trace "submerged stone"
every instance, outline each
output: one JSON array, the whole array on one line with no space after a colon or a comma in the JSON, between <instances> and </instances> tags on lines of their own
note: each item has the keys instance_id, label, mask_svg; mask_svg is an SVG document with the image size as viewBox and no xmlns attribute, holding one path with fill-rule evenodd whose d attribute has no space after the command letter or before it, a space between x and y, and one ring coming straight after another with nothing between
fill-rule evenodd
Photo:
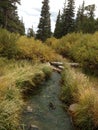
<instances>
[{"instance_id":1,"label":"submerged stone","mask_svg":"<svg viewBox=\"0 0 98 130\"><path fill-rule=\"evenodd\" d=\"M29 130L39 130L38 126L31 124Z\"/></svg>"},{"instance_id":2,"label":"submerged stone","mask_svg":"<svg viewBox=\"0 0 98 130\"><path fill-rule=\"evenodd\" d=\"M57 109L56 108L55 105L51 102L49 104L49 108L53 110Z\"/></svg>"},{"instance_id":3,"label":"submerged stone","mask_svg":"<svg viewBox=\"0 0 98 130\"><path fill-rule=\"evenodd\" d=\"M33 110L31 106L27 106L27 112L32 112Z\"/></svg>"}]
</instances>

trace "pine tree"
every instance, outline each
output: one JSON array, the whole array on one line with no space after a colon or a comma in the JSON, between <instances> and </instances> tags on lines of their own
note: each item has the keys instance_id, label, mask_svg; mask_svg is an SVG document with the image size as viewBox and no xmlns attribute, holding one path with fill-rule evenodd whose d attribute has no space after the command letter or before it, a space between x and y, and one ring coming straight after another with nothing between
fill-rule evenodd
<instances>
[{"instance_id":1,"label":"pine tree","mask_svg":"<svg viewBox=\"0 0 98 130\"><path fill-rule=\"evenodd\" d=\"M95 6L95 4L91 4L93 5L89 5L85 7L86 12L87 10L87 15L90 19L94 19L95 14L94 16Z\"/></svg>"},{"instance_id":2,"label":"pine tree","mask_svg":"<svg viewBox=\"0 0 98 130\"><path fill-rule=\"evenodd\" d=\"M24 24L22 18L20 21L17 11L13 11L9 17L8 18L8 24L6 29L11 32L20 33L18 34L24 35L25 31L25 29Z\"/></svg>"},{"instance_id":3,"label":"pine tree","mask_svg":"<svg viewBox=\"0 0 98 130\"><path fill-rule=\"evenodd\" d=\"M17 9L16 4L17 3L21 4L20 3L20 0L2 0L4 1L0 0L0 5L1 11L0 9L1 12L0 13L2 13L3 18L2 16L3 21L3 25L2 25L5 29L7 27L8 21L9 16L13 13L12 12L16 10Z\"/></svg>"},{"instance_id":4,"label":"pine tree","mask_svg":"<svg viewBox=\"0 0 98 130\"><path fill-rule=\"evenodd\" d=\"M85 9L85 3L84 0L81 6L79 6L77 13L75 25L77 25L75 27L77 32L79 32L83 31L84 26L84 22L86 18L84 13Z\"/></svg>"},{"instance_id":5,"label":"pine tree","mask_svg":"<svg viewBox=\"0 0 98 130\"><path fill-rule=\"evenodd\" d=\"M86 25L84 25L85 27L83 31L86 33L94 33L95 31L95 21L94 17L95 5L93 4L91 5L89 5L85 7L86 15L86 19L84 24Z\"/></svg>"},{"instance_id":6,"label":"pine tree","mask_svg":"<svg viewBox=\"0 0 98 130\"><path fill-rule=\"evenodd\" d=\"M66 0L65 1L63 11L61 17L61 37L65 35L66 25Z\"/></svg>"},{"instance_id":7,"label":"pine tree","mask_svg":"<svg viewBox=\"0 0 98 130\"><path fill-rule=\"evenodd\" d=\"M43 41L43 43L46 39L51 37L51 23L50 18L49 7L48 3L49 5L49 0L45 0L41 3L43 4L41 12L41 17L39 23L37 32L36 37L38 39Z\"/></svg>"},{"instance_id":8,"label":"pine tree","mask_svg":"<svg viewBox=\"0 0 98 130\"><path fill-rule=\"evenodd\" d=\"M0 25L1 27L6 29L10 31L11 32L17 32L21 34L24 34L25 31L23 22L20 20L19 19L17 11L17 5L15 4L20 4L20 0L0 0Z\"/></svg>"},{"instance_id":9,"label":"pine tree","mask_svg":"<svg viewBox=\"0 0 98 130\"><path fill-rule=\"evenodd\" d=\"M28 28L27 33L27 37L32 38L30 37L35 37L35 34L33 30L33 26L32 28Z\"/></svg>"},{"instance_id":10,"label":"pine tree","mask_svg":"<svg viewBox=\"0 0 98 130\"><path fill-rule=\"evenodd\" d=\"M61 18L61 24L62 32L62 36L63 36L74 31L74 26L75 22L74 17L74 8L75 10L74 3L75 5L74 0L69 0L67 1L67 5L66 6L66 2L65 0L63 12Z\"/></svg>"},{"instance_id":11,"label":"pine tree","mask_svg":"<svg viewBox=\"0 0 98 130\"><path fill-rule=\"evenodd\" d=\"M98 17L95 21L95 31L98 31Z\"/></svg>"},{"instance_id":12,"label":"pine tree","mask_svg":"<svg viewBox=\"0 0 98 130\"><path fill-rule=\"evenodd\" d=\"M56 22L54 33L54 37L56 38L60 38L62 34L61 33L61 20L60 9L59 11Z\"/></svg>"},{"instance_id":13,"label":"pine tree","mask_svg":"<svg viewBox=\"0 0 98 130\"><path fill-rule=\"evenodd\" d=\"M70 33L74 31L74 21L75 23L74 18L74 8L75 10L74 3L75 5L74 0L68 0L68 3L66 9L65 22L66 22L65 25L65 31L64 29L65 34Z\"/></svg>"},{"instance_id":14,"label":"pine tree","mask_svg":"<svg viewBox=\"0 0 98 130\"><path fill-rule=\"evenodd\" d=\"M95 26L96 22L94 18L95 5L94 4L86 6L85 5L84 0L82 6L80 6L77 13L76 22L76 31L78 32L82 31L80 32L87 33L94 33L96 29L96 24Z\"/></svg>"}]
</instances>

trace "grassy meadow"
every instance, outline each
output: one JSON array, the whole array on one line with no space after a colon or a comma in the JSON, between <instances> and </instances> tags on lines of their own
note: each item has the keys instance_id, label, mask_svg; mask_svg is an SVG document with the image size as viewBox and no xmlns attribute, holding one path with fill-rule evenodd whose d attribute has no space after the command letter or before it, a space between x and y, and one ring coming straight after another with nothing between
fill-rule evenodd
<instances>
[{"instance_id":1,"label":"grassy meadow","mask_svg":"<svg viewBox=\"0 0 98 130\"><path fill-rule=\"evenodd\" d=\"M44 44L40 41L33 38L29 38L25 36L21 36L18 34L10 33L6 30L0 28L0 130L20 130L19 125L21 112L24 104L23 96L27 96L27 93L33 91L45 80L51 75L52 68L46 64L46 62L55 61L66 61L61 57L67 58L72 60L70 61L78 62L85 72L92 74L98 75L98 32L91 34L75 33L69 34L59 39L53 38L55 37L49 38ZM62 77L62 84L60 98L62 101L68 105L73 104L78 104L74 115L73 116L74 123L79 129L84 130L93 130L98 129L98 91L97 87L95 83L90 81L89 77L81 72L75 70L68 66L65 66L64 70L61 75Z\"/></svg>"}]
</instances>

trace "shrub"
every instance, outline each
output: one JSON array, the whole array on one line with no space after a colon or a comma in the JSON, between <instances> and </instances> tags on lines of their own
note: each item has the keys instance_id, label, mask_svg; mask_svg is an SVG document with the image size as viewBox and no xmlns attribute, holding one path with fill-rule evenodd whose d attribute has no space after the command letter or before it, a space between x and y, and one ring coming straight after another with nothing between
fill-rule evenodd
<instances>
[{"instance_id":1,"label":"shrub","mask_svg":"<svg viewBox=\"0 0 98 130\"><path fill-rule=\"evenodd\" d=\"M43 68L43 71L45 75L45 77L47 80L50 76L52 72L52 71L51 67L50 67L47 66Z\"/></svg>"},{"instance_id":2,"label":"shrub","mask_svg":"<svg viewBox=\"0 0 98 130\"><path fill-rule=\"evenodd\" d=\"M79 62L81 64L84 71L89 72L94 74L98 74L98 55L97 57L98 53L98 32L94 33L96 34L89 34L75 33L69 34L65 36L60 39L56 40L58 39L51 38L46 41L47 45L51 46L52 48L56 50L56 52L57 52L65 57L67 57L76 62Z\"/></svg>"},{"instance_id":3,"label":"shrub","mask_svg":"<svg viewBox=\"0 0 98 130\"><path fill-rule=\"evenodd\" d=\"M30 59L36 62L37 61L45 62L48 61L52 61L61 59L61 58L58 54L57 55L55 51L44 44L40 41L36 40L33 39L35 38L20 37L20 38L17 43L17 44L19 48L19 52L20 52L18 56L19 59Z\"/></svg>"},{"instance_id":4,"label":"shrub","mask_svg":"<svg viewBox=\"0 0 98 130\"><path fill-rule=\"evenodd\" d=\"M19 36L18 34L8 32L7 30L1 29L0 30L0 51L1 55L9 58L15 58L18 52L18 47L17 49L16 41L18 40Z\"/></svg>"},{"instance_id":5,"label":"shrub","mask_svg":"<svg viewBox=\"0 0 98 130\"><path fill-rule=\"evenodd\" d=\"M65 36L64 35L61 39L57 39L53 38L47 39L46 43L47 45L53 47L51 48L55 49L55 51L64 56L70 56L71 59L70 53L70 49L76 44L77 44L77 43L81 37L82 35L82 33L71 33L73 34L69 34Z\"/></svg>"},{"instance_id":6,"label":"shrub","mask_svg":"<svg viewBox=\"0 0 98 130\"><path fill-rule=\"evenodd\" d=\"M84 35L80 41L80 43L79 43L71 49L71 53L76 61L81 63L85 71L89 71L94 72L97 74L98 73L97 69L98 69L97 65L98 66L97 62L98 63L97 53L98 55L98 44L96 40L92 38L94 37L91 35Z\"/></svg>"}]
</instances>

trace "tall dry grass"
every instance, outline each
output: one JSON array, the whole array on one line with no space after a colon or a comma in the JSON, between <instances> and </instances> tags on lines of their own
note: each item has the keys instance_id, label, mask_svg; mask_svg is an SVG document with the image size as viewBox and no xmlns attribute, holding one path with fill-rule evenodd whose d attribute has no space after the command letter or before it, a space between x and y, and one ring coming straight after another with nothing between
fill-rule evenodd
<instances>
[{"instance_id":1,"label":"tall dry grass","mask_svg":"<svg viewBox=\"0 0 98 130\"><path fill-rule=\"evenodd\" d=\"M22 61L9 60L2 58L0 58L0 70L2 70L2 74L0 76L0 130L19 130L20 116L21 111L24 103L23 101L22 92L29 90L32 90L38 86L47 76L47 75L49 76L52 70L50 67L45 64L39 64L41 65L36 64L36 65L31 64L31 62L25 61L24 60ZM6 68L3 70L1 69Z\"/></svg>"},{"instance_id":2,"label":"tall dry grass","mask_svg":"<svg viewBox=\"0 0 98 130\"><path fill-rule=\"evenodd\" d=\"M77 108L74 115L74 121L76 125L77 126L83 130L95 130L93 129L98 128L98 96L97 91L94 87L94 83L91 83L88 77L81 73L72 69L69 67L65 67L65 69L62 75L62 81L61 96L61 100L69 105L69 104L78 103Z\"/></svg>"}]
</instances>

